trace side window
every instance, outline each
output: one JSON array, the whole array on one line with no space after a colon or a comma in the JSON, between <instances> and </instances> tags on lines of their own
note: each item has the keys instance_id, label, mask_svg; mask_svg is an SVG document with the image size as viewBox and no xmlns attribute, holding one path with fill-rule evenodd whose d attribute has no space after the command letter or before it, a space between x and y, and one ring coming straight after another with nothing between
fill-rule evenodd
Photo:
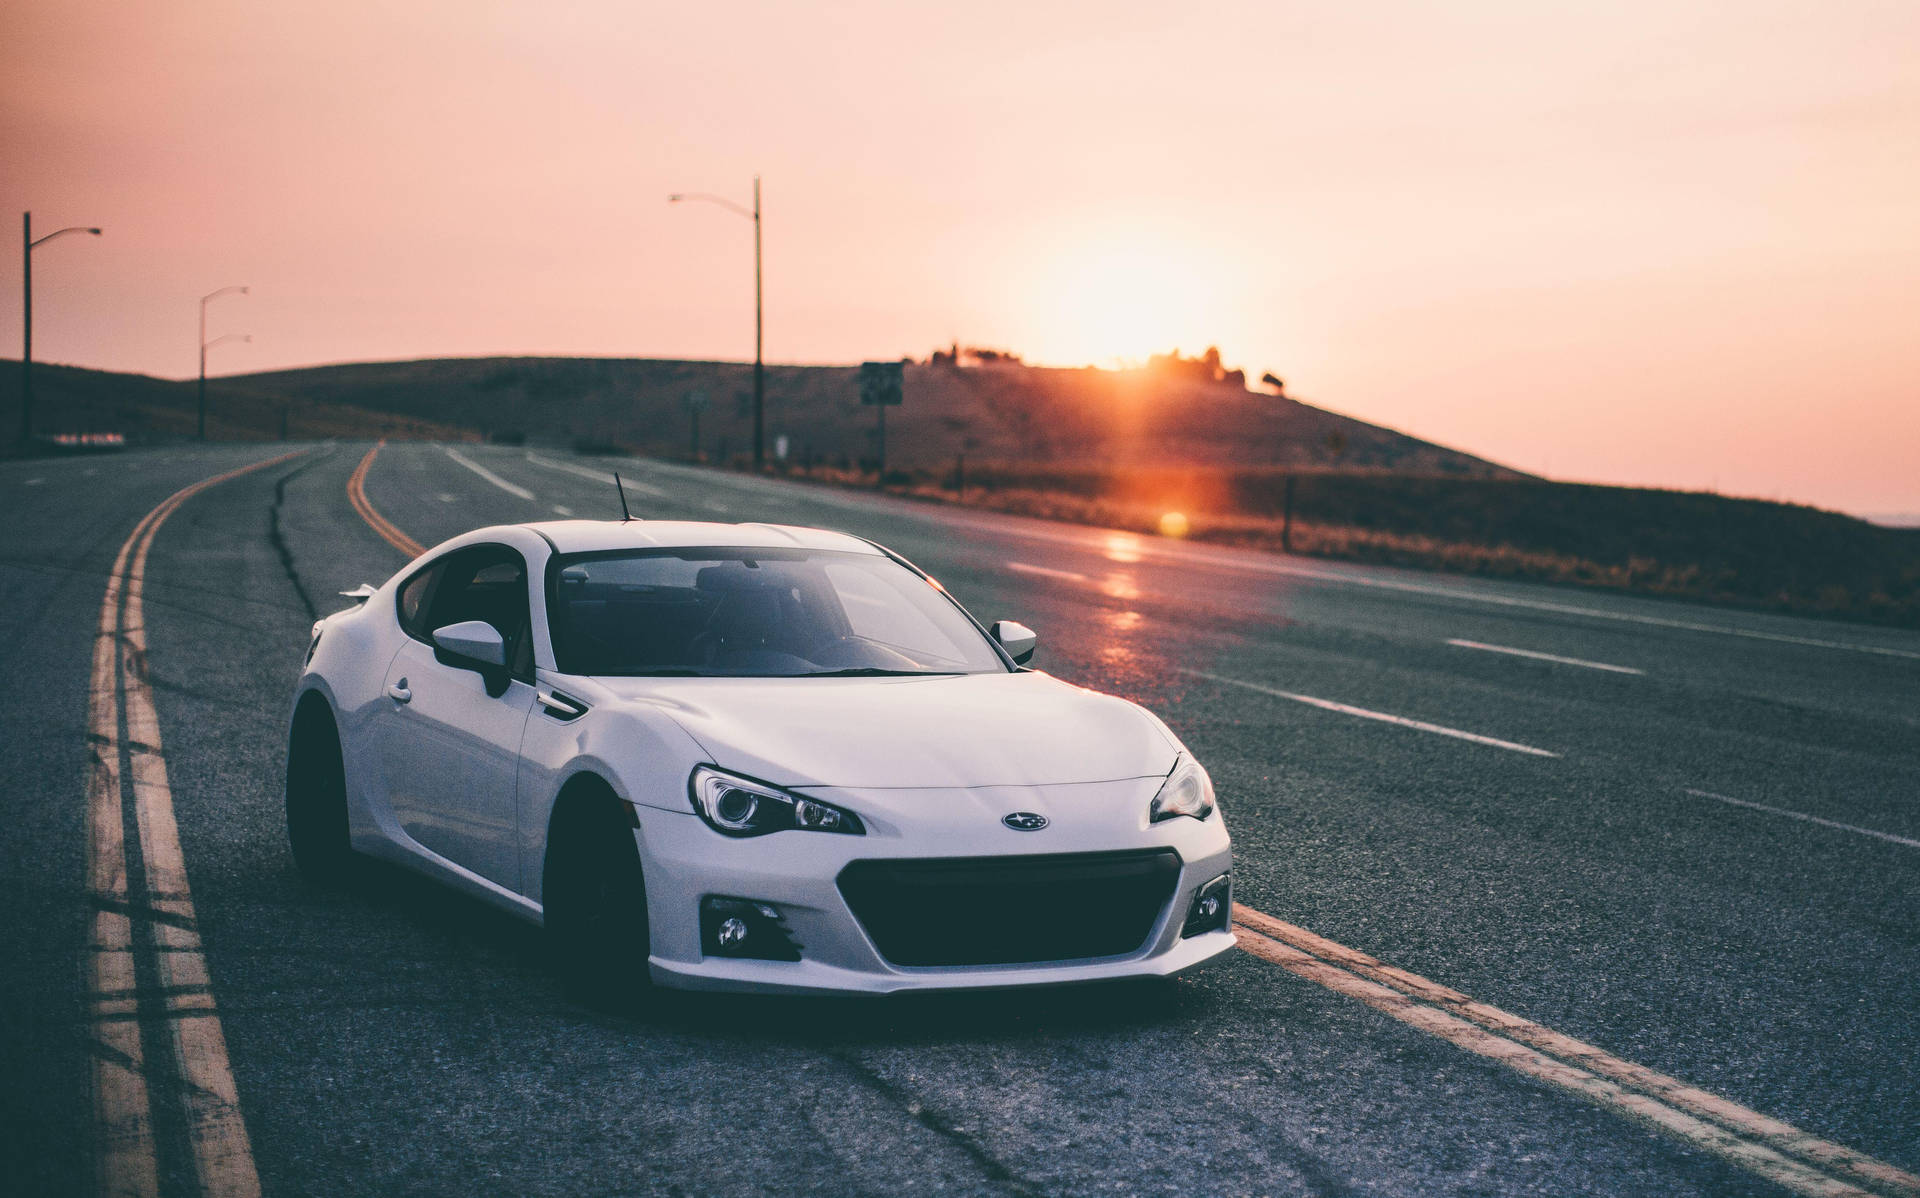
<instances>
[{"instance_id":1,"label":"side window","mask_svg":"<svg viewBox=\"0 0 1920 1198\"><path fill-rule=\"evenodd\" d=\"M438 571L440 577L428 600L428 616L424 623L427 633L457 623L478 620L493 626L506 644L508 665L518 674L530 675L531 647L528 587L524 562L516 551L502 546L481 546L452 554Z\"/></svg>"},{"instance_id":2,"label":"side window","mask_svg":"<svg viewBox=\"0 0 1920 1198\"><path fill-rule=\"evenodd\" d=\"M441 567L437 564L422 570L402 586L398 595L398 620L404 632L415 639L427 641L431 630L426 622L427 608L426 601L432 590L434 581L440 572Z\"/></svg>"}]
</instances>

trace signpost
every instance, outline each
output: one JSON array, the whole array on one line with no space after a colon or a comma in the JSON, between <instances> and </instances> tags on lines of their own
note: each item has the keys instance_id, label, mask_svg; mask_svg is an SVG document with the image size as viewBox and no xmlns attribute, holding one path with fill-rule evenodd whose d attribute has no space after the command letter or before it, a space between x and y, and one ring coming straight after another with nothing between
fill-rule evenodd
<instances>
[{"instance_id":1,"label":"signpost","mask_svg":"<svg viewBox=\"0 0 1920 1198\"><path fill-rule=\"evenodd\" d=\"M696 389L687 392L683 398L683 404L690 417L690 457L696 462L700 460L700 447L699 422L700 412L708 406L708 398L705 391Z\"/></svg>"},{"instance_id":2,"label":"signpost","mask_svg":"<svg viewBox=\"0 0 1920 1198\"><path fill-rule=\"evenodd\" d=\"M878 473L884 481L886 454L885 427L885 412L889 406L900 406L903 396L903 363L898 361L885 362L865 362L860 365L858 378L862 405L877 407L877 439Z\"/></svg>"}]
</instances>

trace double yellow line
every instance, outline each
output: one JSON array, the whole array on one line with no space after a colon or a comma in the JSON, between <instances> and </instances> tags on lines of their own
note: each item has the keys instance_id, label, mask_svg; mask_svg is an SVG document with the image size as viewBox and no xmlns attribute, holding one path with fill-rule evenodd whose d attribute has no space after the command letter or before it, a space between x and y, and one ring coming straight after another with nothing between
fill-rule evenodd
<instances>
[{"instance_id":1,"label":"double yellow line","mask_svg":"<svg viewBox=\"0 0 1920 1198\"><path fill-rule=\"evenodd\" d=\"M1304 979L1360 1001L1408 1025L1690 1141L1736 1165L1804 1195L1820 1198L1920 1198L1920 1177L1604 1051L1248 907L1234 905L1235 931L1241 948Z\"/></svg>"},{"instance_id":2,"label":"double yellow line","mask_svg":"<svg viewBox=\"0 0 1920 1198\"><path fill-rule=\"evenodd\" d=\"M375 458L385 443L383 439L369 449L352 474L347 485L348 498L355 510L372 529L410 559L419 556L425 548L383 516L372 504L365 492L365 479Z\"/></svg>"},{"instance_id":3,"label":"double yellow line","mask_svg":"<svg viewBox=\"0 0 1920 1198\"><path fill-rule=\"evenodd\" d=\"M93 752L87 783L88 882L92 907L88 963L91 1076L96 1138L96 1193L121 1198L152 1198L160 1191L148 1069L141 1038L141 1021L159 1020L165 1028L169 1075L153 1079L163 1092L179 1095L201 1193L226 1198L256 1198L260 1186L211 989L175 819L158 719L148 682L143 597L148 554L161 524L188 499L221 482L299 456L295 452L240 467L179 490L144 517L120 549L112 567L99 617L90 678L89 729ZM130 882L124 840L129 781L143 874L137 886ZM159 984L154 990L140 986L135 963L143 949L152 957ZM126 732L121 738L122 694Z\"/></svg>"}]
</instances>

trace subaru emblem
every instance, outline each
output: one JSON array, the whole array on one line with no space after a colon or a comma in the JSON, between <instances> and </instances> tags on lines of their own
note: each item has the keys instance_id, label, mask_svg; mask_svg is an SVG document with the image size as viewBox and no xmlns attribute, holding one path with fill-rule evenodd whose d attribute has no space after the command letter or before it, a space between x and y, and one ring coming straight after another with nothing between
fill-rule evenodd
<instances>
[{"instance_id":1,"label":"subaru emblem","mask_svg":"<svg viewBox=\"0 0 1920 1198\"><path fill-rule=\"evenodd\" d=\"M1015 812L1004 816L1001 822L1011 829L1023 831L1035 831L1043 829L1048 826L1049 821L1046 816L1030 812Z\"/></svg>"}]
</instances>

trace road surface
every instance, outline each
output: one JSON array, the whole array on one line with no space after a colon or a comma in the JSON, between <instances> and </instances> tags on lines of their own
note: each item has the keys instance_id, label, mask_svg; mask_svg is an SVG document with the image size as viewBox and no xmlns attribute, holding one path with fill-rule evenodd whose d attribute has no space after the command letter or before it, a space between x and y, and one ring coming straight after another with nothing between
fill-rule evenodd
<instances>
[{"instance_id":1,"label":"road surface","mask_svg":"<svg viewBox=\"0 0 1920 1198\"><path fill-rule=\"evenodd\" d=\"M161 1195L278 1194L1920 1194L1920 635L1574 590L1376 569L1221 549L673 466L498 447L358 444L179 448L1 465L0 640L7 811L0 823L0 1001L8 1015L0 1112L8 1193L87 1193L104 1177ZM1175 984L880 1002L670 998L636 1019L571 1006L544 969L538 932L395 875L349 895L303 885L285 849L280 789L286 708L309 624L353 584L383 581L423 546L486 523L618 515L613 468L638 516L821 524L874 537L927 569L983 619L1018 618L1041 632L1040 667L1158 711L1210 767L1232 832L1243 951ZM180 489L251 465L165 508ZM185 877L166 873L172 827Z\"/></svg>"}]
</instances>

